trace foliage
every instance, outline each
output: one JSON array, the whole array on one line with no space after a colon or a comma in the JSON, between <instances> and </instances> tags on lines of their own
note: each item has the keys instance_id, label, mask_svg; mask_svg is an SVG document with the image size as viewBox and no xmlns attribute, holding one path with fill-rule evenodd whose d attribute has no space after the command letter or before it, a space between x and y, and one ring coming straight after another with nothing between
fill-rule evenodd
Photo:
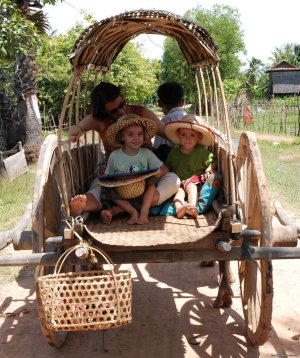
<instances>
[{"instance_id":1,"label":"foliage","mask_svg":"<svg viewBox=\"0 0 300 358\"><path fill-rule=\"evenodd\" d=\"M39 34L49 28L49 25L42 11L33 9L29 3L25 1L21 1L1 0L0 5L0 21L1 25L0 30L0 65L14 60L15 55L26 55L29 50L36 50L40 43L40 38ZM56 0L44 0L43 4L55 4Z\"/></svg>"},{"instance_id":2,"label":"foliage","mask_svg":"<svg viewBox=\"0 0 300 358\"><path fill-rule=\"evenodd\" d=\"M2 24L0 28L0 64L13 60L15 54L26 54L29 48L36 48L39 43L39 37L33 23L25 19L15 3L10 0L1 0L0 5L0 23Z\"/></svg>"},{"instance_id":3,"label":"foliage","mask_svg":"<svg viewBox=\"0 0 300 358\"><path fill-rule=\"evenodd\" d=\"M245 51L245 45L243 39L243 33L241 29L240 16L239 11L233 7L216 4L212 8L212 10L204 9L203 7L199 6L188 11L185 15L185 17L195 22L208 31L217 45L218 47L218 52L220 59L220 69L223 79L228 78L236 79L240 74L241 59L239 59L238 54Z\"/></svg>"},{"instance_id":4,"label":"foliage","mask_svg":"<svg viewBox=\"0 0 300 358\"><path fill-rule=\"evenodd\" d=\"M251 95L251 99L267 99L269 96L269 77L267 73L263 72L260 76L256 84L251 86L248 86L248 89Z\"/></svg>"},{"instance_id":5,"label":"foliage","mask_svg":"<svg viewBox=\"0 0 300 358\"><path fill-rule=\"evenodd\" d=\"M224 80L226 80L225 90L226 94L230 99L234 94L234 90L241 91L242 87L240 70L241 62L238 57L238 53L245 50L242 32L240 29L240 23L238 10L229 6L219 5L214 5L211 11L199 6L188 11L185 15L186 18L198 24L209 32L214 40L218 47L218 53L221 59L220 64L220 71ZM164 45L164 53L161 66L162 69L160 81L175 80L179 82L183 87L185 92L185 102L195 102L197 97L196 93L197 91L193 71L189 68L185 59L176 41L170 38L166 38Z\"/></svg>"},{"instance_id":6,"label":"foliage","mask_svg":"<svg viewBox=\"0 0 300 358\"><path fill-rule=\"evenodd\" d=\"M107 78L112 82L122 87L122 91L129 102L137 104L146 103L150 101L155 96L157 84L157 76L160 70L160 66L158 61L145 59L142 55L143 48L140 44L128 43L119 54L112 66L112 69Z\"/></svg>"},{"instance_id":7,"label":"foliage","mask_svg":"<svg viewBox=\"0 0 300 358\"><path fill-rule=\"evenodd\" d=\"M275 66L277 64L283 60L285 60L291 64L297 67L300 67L300 44L288 43L287 43L280 47L275 47L274 52L273 50L272 55L269 59L273 62L272 63L271 67Z\"/></svg>"},{"instance_id":8,"label":"foliage","mask_svg":"<svg viewBox=\"0 0 300 358\"><path fill-rule=\"evenodd\" d=\"M43 44L37 55L37 63L39 67L39 71L37 83L39 91L38 95L40 102L45 109L47 120L51 114L57 122L64 99L72 71L71 65L68 59L70 53L73 45L83 29L82 24L78 24L63 35L54 36L49 39L45 38ZM133 103L153 103L156 94L157 82L157 77L160 70L160 65L158 61L145 59L142 55L142 48L140 44L128 43L120 53L114 63L110 72L107 76L107 80L121 86L128 102ZM82 84L84 89L85 83Z\"/></svg>"},{"instance_id":9,"label":"foliage","mask_svg":"<svg viewBox=\"0 0 300 358\"><path fill-rule=\"evenodd\" d=\"M173 81L175 80L181 84L184 90L185 103L195 102L196 97L195 93L197 89L194 75L187 63L177 43L174 39L170 38L166 38L164 45L164 52L161 64L161 75L160 82L162 83L166 81Z\"/></svg>"},{"instance_id":10,"label":"foliage","mask_svg":"<svg viewBox=\"0 0 300 358\"><path fill-rule=\"evenodd\" d=\"M231 101L235 100L238 95L244 92L245 92L246 88L243 80L241 79L224 79L223 84L225 94L226 98L227 101Z\"/></svg>"},{"instance_id":11,"label":"foliage","mask_svg":"<svg viewBox=\"0 0 300 358\"><path fill-rule=\"evenodd\" d=\"M72 68L68 57L76 40L83 29L82 25L78 24L72 28L65 34L50 37L50 38L44 36L42 45L37 54L37 63L39 70L37 79L38 97L41 105L46 111L48 119L50 114L57 120L59 116L62 106L72 71Z\"/></svg>"},{"instance_id":12,"label":"foliage","mask_svg":"<svg viewBox=\"0 0 300 358\"><path fill-rule=\"evenodd\" d=\"M264 71L263 64L263 63L260 59L253 57L252 58L249 62L249 67L245 72L248 84L252 86L254 86L258 84L260 78Z\"/></svg>"}]
</instances>

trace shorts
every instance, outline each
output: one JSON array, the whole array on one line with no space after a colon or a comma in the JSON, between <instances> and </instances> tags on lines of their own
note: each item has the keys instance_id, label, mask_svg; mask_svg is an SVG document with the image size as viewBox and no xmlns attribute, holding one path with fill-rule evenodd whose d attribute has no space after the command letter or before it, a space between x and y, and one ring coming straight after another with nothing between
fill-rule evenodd
<instances>
[{"instance_id":1,"label":"shorts","mask_svg":"<svg viewBox=\"0 0 300 358\"><path fill-rule=\"evenodd\" d=\"M102 205L100 200L101 192L101 186L98 179L96 177L91 183L89 190L87 192L88 194L92 194L99 203L99 212L101 208L102 210Z\"/></svg>"},{"instance_id":2,"label":"shorts","mask_svg":"<svg viewBox=\"0 0 300 358\"><path fill-rule=\"evenodd\" d=\"M169 172L163 176L158 178L157 184L156 188L159 194L159 199L157 204L155 205L160 205L168 199L178 191L180 184L180 180L178 176L174 173L173 172Z\"/></svg>"}]
</instances>

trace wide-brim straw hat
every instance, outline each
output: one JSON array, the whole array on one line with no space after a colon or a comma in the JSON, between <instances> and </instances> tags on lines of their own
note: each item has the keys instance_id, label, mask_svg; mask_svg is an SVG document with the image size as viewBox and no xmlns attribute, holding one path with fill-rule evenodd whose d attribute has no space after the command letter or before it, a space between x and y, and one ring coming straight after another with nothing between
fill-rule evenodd
<instances>
[{"instance_id":1,"label":"wide-brim straw hat","mask_svg":"<svg viewBox=\"0 0 300 358\"><path fill-rule=\"evenodd\" d=\"M136 172L128 173L124 173L114 174L103 176L98 177L99 182L102 186L109 187L116 187L135 183L139 181L145 180L147 178L154 175L158 172L159 168L154 168L156 169L151 169L143 170Z\"/></svg>"},{"instance_id":2,"label":"wide-brim straw hat","mask_svg":"<svg viewBox=\"0 0 300 358\"><path fill-rule=\"evenodd\" d=\"M171 141L176 144L180 144L180 143L177 131L178 129L183 128L192 129L201 133L203 138L199 139L199 144L200 144L206 147L211 146L214 142L215 138L214 133L214 129L208 125L198 117L195 115L188 114L183 117L180 121L171 122L166 124L164 128L164 133L167 138Z\"/></svg>"},{"instance_id":3,"label":"wide-brim straw hat","mask_svg":"<svg viewBox=\"0 0 300 358\"><path fill-rule=\"evenodd\" d=\"M159 168L155 168L157 169L153 169L143 170L138 172L128 173L115 174L104 176L98 178L99 182L102 186L111 187L115 187L118 193L122 198L127 200L135 198L143 194L145 190L145 179L156 174Z\"/></svg>"},{"instance_id":4,"label":"wide-brim straw hat","mask_svg":"<svg viewBox=\"0 0 300 358\"><path fill-rule=\"evenodd\" d=\"M147 118L140 117L134 114L127 114L118 119L118 121L107 128L105 135L107 142L112 146L119 147L122 145L117 140L117 136L120 131L129 126L134 125L141 125L144 129L144 142L147 142L156 135L158 128L155 122Z\"/></svg>"}]
</instances>

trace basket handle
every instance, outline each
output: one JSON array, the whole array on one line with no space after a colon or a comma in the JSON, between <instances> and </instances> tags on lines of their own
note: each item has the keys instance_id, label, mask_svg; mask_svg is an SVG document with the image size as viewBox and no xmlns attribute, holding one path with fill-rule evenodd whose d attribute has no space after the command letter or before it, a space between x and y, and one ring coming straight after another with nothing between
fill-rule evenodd
<instances>
[{"instance_id":1,"label":"basket handle","mask_svg":"<svg viewBox=\"0 0 300 358\"><path fill-rule=\"evenodd\" d=\"M100 255L105 261L109 266L111 271L113 271L114 265L113 261L111 259L103 250L90 246L87 244L79 244L77 245L72 247L68 249L61 255L56 263L54 270L54 274L58 274L61 272L63 264L64 264L68 256L78 248L83 246L83 245L87 247L92 251L95 251L99 253Z\"/></svg>"},{"instance_id":2,"label":"basket handle","mask_svg":"<svg viewBox=\"0 0 300 358\"><path fill-rule=\"evenodd\" d=\"M63 265L68 256L79 247L86 245L91 251L95 251L99 253L109 266L112 274L115 285L115 291L117 306L117 312L118 318L121 322L121 316L120 312L121 312L119 296L118 295L118 286L117 281L114 270L114 266L113 262L109 256L102 250L101 249L90 246L88 244L82 243L77 245L66 250L59 258L55 266L53 275L59 274L61 271ZM53 295L52 298L52 305L51 305L53 308Z\"/></svg>"}]
</instances>

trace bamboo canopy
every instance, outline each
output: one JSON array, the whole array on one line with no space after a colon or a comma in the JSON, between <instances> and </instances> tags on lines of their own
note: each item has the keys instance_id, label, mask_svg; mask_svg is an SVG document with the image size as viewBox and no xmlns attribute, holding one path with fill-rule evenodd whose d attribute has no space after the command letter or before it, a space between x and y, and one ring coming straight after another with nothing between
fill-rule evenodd
<instances>
[{"instance_id":1,"label":"bamboo canopy","mask_svg":"<svg viewBox=\"0 0 300 358\"><path fill-rule=\"evenodd\" d=\"M131 40L141 34L154 34L167 36L176 40L180 47L187 62L191 67L202 64L211 65L215 66L220 61L216 51L217 47L207 31L194 23L189 21L182 17L166 11L154 10L141 10L126 12L103 20L94 24L86 29L78 39L72 51L70 59L74 69L89 66L98 66L108 70L115 59L126 44Z\"/></svg>"}]
</instances>

